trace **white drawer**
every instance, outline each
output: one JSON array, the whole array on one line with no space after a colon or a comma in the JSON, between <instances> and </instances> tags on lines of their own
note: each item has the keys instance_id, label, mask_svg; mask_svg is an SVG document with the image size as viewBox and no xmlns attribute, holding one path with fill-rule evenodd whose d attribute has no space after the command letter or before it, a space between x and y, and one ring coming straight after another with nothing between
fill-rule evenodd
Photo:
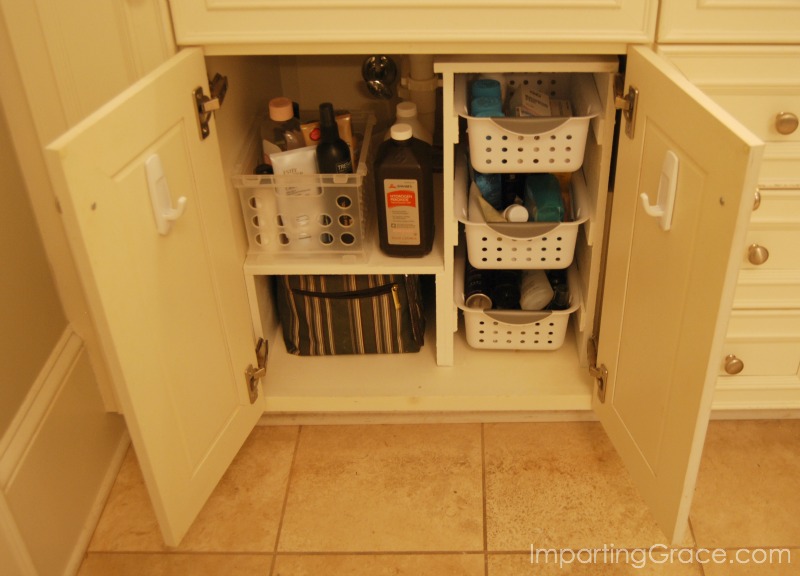
<instances>
[{"instance_id":1,"label":"white drawer","mask_svg":"<svg viewBox=\"0 0 800 576\"><path fill-rule=\"evenodd\" d=\"M800 191L796 188L759 188L758 199L755 203L747 233L745 247L742 252L742 270L789 271L800 271L800 207Z\"/></svg>"},{"instance_id":2,"label":"white drawer","mask_svg":"<svg viewBox=\"0 0 800 576\"><path fill-rule=\"evenodd\" d=\"M751 269L740 271L736 288L733 305L735 309L782 309L800 308L800 270L788 271L761 270Z\"/></svg>"},{"instance_id":3,"label":"white drawer","mask_svg":"<svg viewBox=\"0 0 800 576\"><path fill-rule=\"evenodd\" d=\"M800 186L773 187L765 186L760 186L754 201L753 211L750 220L751 226L755 226L775 224L793 224L800 227Z\"/></svg>"},{"instance_id":4,"label":"white drawer","mask_svg":"<svg viewBox=\"0 0 800 576\"><path fill-rule=\"evenodd\" d=\"M692 0L662 0L657 36L658 42L677 43L708 43L727 44L760 43L800 43L800 5L796 2L767 2L763 0L708 1Z\"/></svg>"},{"instance_id":5,"label":"white drawer","mask_svg":"<svg viewBox=\"0 0 800 576\"><path fill-rule=\"evenodd\" d=\"M737 375L744 376L762 375L767 376L786 376L797 375L800 368L800 310L777 310L773 311L732 311L719 371L720 375L726 375L726 358L734 356L743 362L743 368Z\"/></svg>"},{"instance_id":6,"label":"white drawer","mask_svg":"<svg viewBox=\"0 0 800 576\"><path fill-rule=\"evenodd\" d=\"M783 127L792 123L781 115L792 114L800 119L800 48L794 46L774 47L690 47L667 46L658 48L687 78L765 142L792 143L800 142L800 127L787 134L779 132L777 120L780 116L784 118Z\"/></svg>"},{"instance_id":7,"label":"white drawer","mask_svg":"<svg viewBox=\"0 0 800 576\"><path fill-rule=\"evenodd\" d=\"M800 226L788 224L775 224L768 227L749 227L746 238L746 245L742 252L742 269L775 270L800 270Z\"/></svg>"},{"instance_id":8,"label":"white drawer","mask_svg":"<svg viewBox=\"0 0 800 576\"><path fill-rule=\"evenodd\" d=\"M766 144L759 174L759 182L764 185L771 186L786 184L800 185L800 143Z\"/></svg>"},{"instance_id":9,"label":"white drawer","mask_svg":"<svg viewBox=\"0 0 800 576\"><path fill-rule=\"evenodd\" d=\"M708 86L703 88L704 92L733 115L745 126L765 142L800 142L800 127L787 134L779 133L780 119L791 122L790 116L796 120L800 118L800 86L755 85L757 86Z\"/></svg>"}]
</instances>

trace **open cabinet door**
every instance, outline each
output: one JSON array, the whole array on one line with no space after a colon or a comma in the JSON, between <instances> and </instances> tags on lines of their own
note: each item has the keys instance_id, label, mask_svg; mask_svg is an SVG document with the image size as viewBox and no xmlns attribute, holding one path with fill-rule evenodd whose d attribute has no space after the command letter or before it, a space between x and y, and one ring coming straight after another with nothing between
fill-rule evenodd
<instances>
[{"instance_id":1,"label":"open cabinet door","mask_svg":"<svg viewBox=\"0 0 800 576\"><path fill-rule=\"evenodd\" d=\"M646 48L632 48L628 54L625 91L630 85L638 90L633 138L625 135L625 126L620 126L619 149L598 346L598 366L608 369L603 393L596 387L592 405L664 533L676 544L683 539L709 417L714 385L744 241L763 144L664 61ZM671 219L659 217L659 204ZM668 201L674 184L674 202Z\"/></svg>"},{"instance_id":2,"label":"open cabinet door","mask_svg":"<svg viewBox=\"0 0 800 576\"><path fill-rule=\"evenodd\" d=\"M60 202L71 249L78 267L142 472L166 543L178 544L264 410L259 400L251 403L244 370L256 362L241 257L237 256L215 128L206 140L200 137L192 91L201 86L209 94L203 51L186 49L47 147L47 161ZM184 212L159 232L148 183L148 164L156 177L159 159L164 179L155 178L155 185L165 197L165 208L179 209L185 198Z\"/></svg>"}]
</instances>

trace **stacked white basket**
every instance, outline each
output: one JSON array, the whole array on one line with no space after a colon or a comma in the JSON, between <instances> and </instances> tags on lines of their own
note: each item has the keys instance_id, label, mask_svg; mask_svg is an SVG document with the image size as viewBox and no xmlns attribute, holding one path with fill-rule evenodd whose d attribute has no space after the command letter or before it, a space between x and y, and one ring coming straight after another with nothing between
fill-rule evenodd
<instances>
[{"instance_id":1,"label":"stacked white basket","mask_svg":"<svg viewBox=\"0 0 800 576\"><path fill-rule=\"evenodd\" d=\"M456 265L456 304L463 312L468 345L476 348L526 350L555 350L563 344L570 316L579 306L577 271L571 266L580 227L589 217L581 207L585 201L586 184L580 171L591 121L597 114L599 103L585 95L595 89L590 80L578 74L509 74L504 77L509 86L531 85L546 89L552 98L567 99L579 115L568 117L482 118L469 116L467 106L468 83L465 75L457 76L455 109L466 121L469 146L469 160L474 170L483 173L573 172L571 181L573 209L571 221L559 223L486 223L478 202L480 192L475 184L469 185L466 166L456 167L455 207L458 220L463 224L469 261L477 269L569 269L570 308L557 311L483 310L466 307L463 290L464 259Z\"/></svg>"}]
</instances>

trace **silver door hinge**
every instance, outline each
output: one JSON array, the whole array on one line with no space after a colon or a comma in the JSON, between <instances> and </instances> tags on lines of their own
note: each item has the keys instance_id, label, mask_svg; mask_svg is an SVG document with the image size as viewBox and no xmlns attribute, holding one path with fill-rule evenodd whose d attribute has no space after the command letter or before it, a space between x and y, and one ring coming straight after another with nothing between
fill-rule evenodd
<instances>
[{"instance_id":1,"label":"silver door hinge","mask_svg":"<svg viewBox=\"0 0 800 576\"><path fill-rule=\"evenodd\" d=\"M620 75L615 75L615 108L622 110L623 116L625 119L625 135L632 139L634 136L638 96L639 92L637 88L629 86L626 94L624 90L624 76Z\"/></svg>"},{"instance_id":2,"label":"silver door hinge","mask_svg":"<svg viewBox=\"0 0 800 576\"><path fill-rule=\"evenodd\" d=\"M251 404L255 403L258 397L259 391L258 385L260 380L266 375L266 364L268 353L268 342L262 338L259 338L255 349L258 367L254 368L251 364L245 370L246 383Z\"/></svg>"},{"instance_id":3,"label":"silver door hinge","mask_svg":"<svg viewBox=\"0 0 800 576\"><path fill-rule=\"evenodd\" d=\"M201 138L204 139L208 137L210 133L210 128L209 124L212 113L221 107L228 89L228 78L217 73L209 82L210 95L206 96L202 86L195 89L193 95L199 130Z\"/></svg>"},{"instance_id":4,"label":"silver door hinge","mask_svg":"<svg viewBox=\"0 0 800 576\"><path fill-rule=\"evenodd\" d=\"M605 403L606 386L609 374L605 364L597 365L597 346L594 336L588 340L587 347L587 352L590 375L597 381L597 390L598 398L601 403Z\"/></svg>"}]
</instances>

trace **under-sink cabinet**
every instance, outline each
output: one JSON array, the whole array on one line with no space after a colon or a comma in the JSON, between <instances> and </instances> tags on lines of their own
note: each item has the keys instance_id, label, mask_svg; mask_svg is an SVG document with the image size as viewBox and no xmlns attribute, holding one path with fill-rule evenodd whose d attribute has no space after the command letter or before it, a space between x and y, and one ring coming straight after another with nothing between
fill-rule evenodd
<instances>
[{"instance_id":1,"label":"under-sink cabinet","mask_svg":"<svg viewBox=\"0 0 800 576\"><path fill-rule=\"evenodd\" d=\"M668 538L678 542L683 534L722 355L764 145L762 139L693 84L663 57L641 46L627 49L623 79L617 56L545 55L496 56L444 55L433 57L441 81L443 168L437 187L436 237L432 254L420 259L390 259L373 246L362 258L282 259L248 253L239 198L231 182L239 151L267 97L282 92L280 63L272 57L206 58L202 49L186 49L48 146L47 157L70 243L165 541L178 543L251 429L263 415L338 413L388 420L399 414L511 419L535 413L594 410ZM569 95L575 115L590 117L580 169L573 172L573 192L581 211L571 272L577 283L564 345L553 351L481 350L468 346L458 305L456 273L463 255L464 149L470 138L464 119L462 86L483 73L514 75L545 74L577 86ZM295 358L285 352L267 289L272 275L306 273L402 273L422 275L428 284L428 333L420 354ZM196 87L208 91L209 67L242 70L253 64L266 88L252 99L244 85L232 82L227 101L205 135L198 127ZM165 232L156 228L146 172L157 155L164 170L157 180L167 200L163 209L182 211ZM265 371L261 370L255 347L260 337L269 342Z\"/></svg>"}]
</instances>

